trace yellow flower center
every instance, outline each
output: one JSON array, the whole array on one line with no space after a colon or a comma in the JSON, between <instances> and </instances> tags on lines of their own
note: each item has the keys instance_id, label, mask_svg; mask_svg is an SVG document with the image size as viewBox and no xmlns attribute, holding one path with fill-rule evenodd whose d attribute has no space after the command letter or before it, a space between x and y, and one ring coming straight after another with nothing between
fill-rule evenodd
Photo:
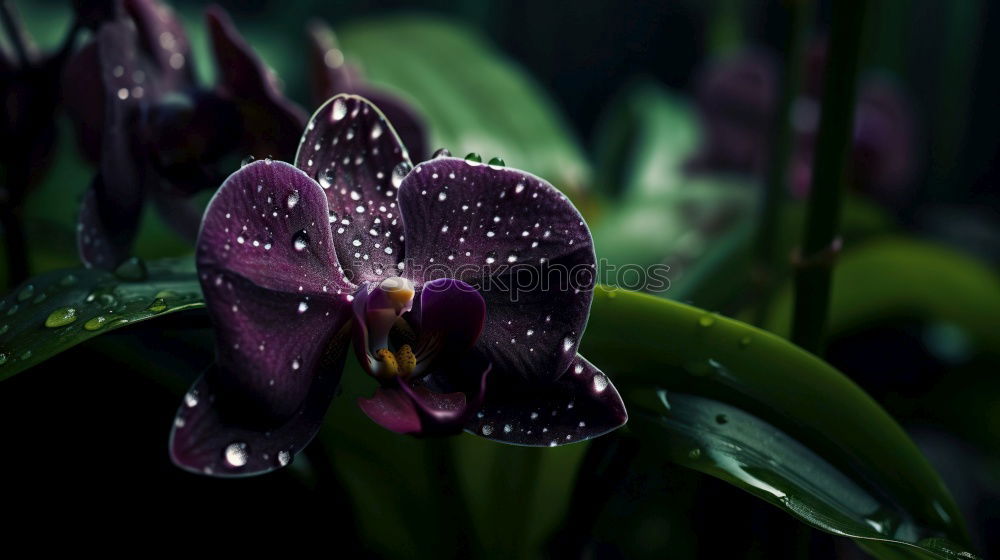
<instances>
[{"instance_id":1,"label":"yellow flower center","mask_svg":"<svg viewBox=\"0 0 1000 560\"><path fill-rule=\"evenodd\" d=\"M407 377L413 373L416 365L416 358L410 346L408 345L403 345L394 353L387 348L379 349L374 355L382 362L384 373L389 376L398 376Z\"/></svg>"}]
</instances>

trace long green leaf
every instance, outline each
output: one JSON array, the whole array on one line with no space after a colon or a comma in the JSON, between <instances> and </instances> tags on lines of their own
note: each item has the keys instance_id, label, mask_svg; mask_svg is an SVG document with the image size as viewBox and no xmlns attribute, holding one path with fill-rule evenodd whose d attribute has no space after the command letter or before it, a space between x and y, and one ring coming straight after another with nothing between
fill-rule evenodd
<instances>
[{"instance_id":1,"label":"long green leaf","mask_svg":"<svg viewBox=\"0 0 1000 560\"><path fill-rule=\"evenodd\" d=\"M169 313L202 307L204 303L192 261L168 259L146 263L136 260L127 262L114 273L96 269L71 269L51 272L28 281L0 302L0 380L8 378L88 339L121 327Z\"/></svg>"},{"instance_id":2,"label":"long green leaf","mask_svg":"<svg viewBox=\"0 0 1000 560\"><path fill-rule=\"evenodd\" d=\"M641 416L643 409L664 437L647 438L673 457L699 459L685 463L765 497L794 516L819 528L863 540L875 538L901 543L892 550L901 554L919 548L934 557L950 557L944 550L961 550L927 538L943 538L959 544L967 541L961 515L937 474L895 421L860 388L825 362L768 332L682 304L642 294L598 288L582 350L626 392L630 408ZM663 390L675 412L667 411L661 397ZM767 459L779 460L781 468L768 464ZM725 415L724 425L717 420L718 415Z\"/></svg>"},{"instance_id":3,"label":"long green leaf","mask_svg":"<svg viewBox=\"0 0 1000 560\"><path fill-rule=\"evenodd\" d=\"M433 146L449 148L457 157L471 151L481 153L485 159L500 155L511 166L527 170L546 178L569 194L580 191L589 179L589 167L580 147L570 134L553 103L521 70L473 33L444 20L425 17L393 17L350 25L337 31L347 57L358 57L371 81L393 88L412 101L430 121Z\"/></svg>"}]
</instances>

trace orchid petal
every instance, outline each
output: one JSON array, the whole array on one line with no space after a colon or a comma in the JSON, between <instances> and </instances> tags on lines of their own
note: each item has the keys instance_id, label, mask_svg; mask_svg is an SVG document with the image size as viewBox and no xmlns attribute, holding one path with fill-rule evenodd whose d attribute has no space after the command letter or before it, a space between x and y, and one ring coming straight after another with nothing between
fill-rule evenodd
<instances>
[{"instance_id":1,"label":"orchid petal","mask_svg":"<svg viewBox=\"0 0 1000 560\"><path fill-rule=\"evenodd\" d=\"M493 375L487 386L486 396L479 413L468 422L466 428L471 433L506 443L535 446L555 446L587 440L607 433L625 424L627 415L622 399L608 377L578 354L567 372L557 380L547 384L523 382L512 376Z\"/></svg>"},{"instance_id":2,"label":"orchid petal","mask_svg":"<svg viewBox=\"0 0 1000 560\"><path fill-rule=\"evenodd\" d=\"M261 161L245 166L225 181L206 211L198 242L197 265L208 308L216 329L218 366L195 385L197 406L181 406L172 446L172 456L181 467L197 471L212 470L214 474L250 474L276 465L265 461L232 465L235 470L223 470L231 443L246 444L252 453L263 444L268 449L268 434L282 434L280 449L294 454L314 435L339 379L348 342L346 328L351 316L348 295L353 289L336 270L336 256L330 241L326 199L321 189L301 171L285 163Z\"/></svg>"},{"instance_id":3,"label":"orchid petal","mask_svg":"<svg viewBox=\"0 0 1000 560\"><path fill-rule=\"evenodd\" d=\"M595 257L590 233L582 218L566 197L545 181L523 171L494 167L453 158L438 158L418 165L405 179L399 193L399 204L404 220L407 243L407 273L418 285L442 274L453 276L479 289L488 310L485 326L476 346L501 372L529 379L555 379L565 371L574 357L587 319L595 277Z\"/></svg>"},{"instance_id":4,"label":"orchid petal","mask_svg":"<svg viewBox=\"0 0 1000 560\"><path fill-rule=\"evenodd\" d=\"M331 219L335 224L334 242L341 264L353 273L356 283L377 281L384 277L398 274L397 264L403 259L402 224L396 204L396 191L410 167L409 157L392 127L379 110L365 99L350 95L338 95L317 110L307 126L296 156L296 166L303 170L323 187L330 202Z\"/></svg>"}]
</instances>

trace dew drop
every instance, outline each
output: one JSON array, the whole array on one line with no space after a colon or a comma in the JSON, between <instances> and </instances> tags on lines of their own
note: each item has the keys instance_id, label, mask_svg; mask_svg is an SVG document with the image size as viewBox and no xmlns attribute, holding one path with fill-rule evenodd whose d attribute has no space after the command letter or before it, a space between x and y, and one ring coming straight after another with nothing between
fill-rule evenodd
<instances>
[{"instance_id":1,"label":"dew drop","mask_svg":"<svg viewBox=\"0 0 1000 560\"><path fill-rule=\"evenodd\" d=\"M90 331L95 331L100 329L104 327L108 322L108 318L102 315L99 315L94 317L87 321L84 325L84 329Z\"/></svg>"},{"instance_id":2,"label":"dew drop","mask_svg":"<svg viewBox=\"0 0 1000 560\"><path fill-rule=\"evenodd\" d=\"M464 159L468 162L482 163L482 159L480 155L474 152L471 152L466 155Z\"/></svg>"},{"instance_id":3,"label":"dew drop","mask_svg":"<svg viewBox=\"0 0 1000 560\"><path fill-rule=\"evenodd\" d=\"M700 317L698 321L700 326L705 328L710 327L714 324L715 320L711 315L706 314Z\"/></svg>"},{"instance_id":4,"label":"dew drop","mask_svg":"<svg viewBox=\"0 0 1000 560\"><path fill-rule=\"evenodd\" d=\"M502 158L498 157L493 157L495 158L490 159L488 163L488 165L489 165L493 167L503 167L505 166L505 162Z\"/></svg>"},{"instance_id":5,"label":"dew drop","mask_svg":"<svg viewBox=\"0 0 1000 560\"><path fill-rule=\"evenodd\" d=\"M412 166L409 162L403 161L396 165L393 170L391 179L392 185L398 189L406 175L412 170Z\"/></svg>"},{"instance_id":6,"label":"dew drop","mask_svg":"<svg viewBox=\"0 0 1000 560\"><path fill-rule=\"evenodd\" d=\"M447 194L443 191L439 193L437 197L437 200L442 202L446 200L447 198Z\"/></svg>"},{"instance_id":7,"label":"dew drop","mask_svg":"<svg viewBox=\"0 0 1000 560\"><path fill-rule=\"evenodd\" d=\"M293 246L296 251L300 252L306 249L308 245L308 237L304 231L300 231L295 234L293 238Z\"/></svg>"},{"instance_id":8,"label":"dew drop","mask_svg":"<svg viewBox=\"0 0 1000 560\"><path fill-rule=\"evenodd\" d=\"M185 405L189 408L196 407L199 401L196 393L192 391L185 394L184 401Z\"/></svg>"},{"instance_id":9,"label":"dew drop","mask_svg":"<svg viewBox=\"0 0 1000 560\"><path fill-rule=\"evenodd\" d=\"M346 115L347 111L347 107L346 102L341 98L339 98L334 101L331 114L332 120L337 121L343 119Z\"/></svg>"},{"instance_id":10,"label":"dew drop","mask_svg":"<svg viewBox=\"0 0 1000 560\"><path fill-rule=\"evenodd\" d=\"M308 309L308 305L305 301L301 301L298 305L297 310L299 314L305 313Z\"/></svg>"},{"instance_id":11,"label":"dew drop","mask_svg":"<svg viewBox=\"0 0 1000 560\"><path fill-rule=\"evenodd\" d=\"M246 465L249 456L247 444L240 442L236 442L229 445L225 448L225 459L232 467L241 467Z\"/></svg>"},{"instance_id":12,"label":"dew drop","mask_svg":"<svg viewBox=\"0 0 1000 560\"><path fill-rule=\"evenodd\" d=\"M285 450L281 450L277 455L277 461L279 466L283 467L288 465L291 461L291 454Z\"/></svg>"},{"instance_id":13,"label":"dew drop","mask_svg":"<svg viewBox=\"0 0 1000 560\"><path fill-rule=\"evenodd\" d=\"M600 393L607 389L608 385L608 380L605 375L597 374L593 379L594 391Z\"/></svg>"},{"instance_id":14,"label":"dew drop","mask_svg":"<svg viewBox=\"0 0 1000 560\"><path fill-rule=\"evenodd\" d=\"M483 435L488 436L492 434L494 429L492 425L490 424L485 424L481 427L481 431Z\"/></svg>"},{"instance_id":15,"label":"dew drop","mask_svg":"<svg viewBox=\"0 0 1000 560\"><path fill-rule=\"evenodd\" d=\"M298 203L300 199L299 191L295 190L288 196L287 201L287 205L288 209L294 208Z\"/></svg>"},{"instance_id":16,"label":"dew drop","mask_svg":"<svg viewBox=\"0 0 1000 560\"><path fill-rule=\"evenodd\" d=\"M168 307L165 301L162 297L156 297L153 301L146 309L152 312L158 313L166 310Z\"/></svg>"},{"instance_id":17,"label":"dew drop","mask_svg":"<svg viewBox=\"0 0 1000 560\"><path fill-rule=\"evenodd\" d=\"M74 308L64 307L55 310L45 319L45 327L55 328L69 325L77 320L77 313Z\"/></svg>"},{"instance_id":18,"label":"dew drop","mask_svg":"<svg viewBox=\"0 0 1000 560\"><path fill-rule=\"evenodd\" d=\"M26 301L33 296L35 292L35 288L33 284L29 284L20 290L17 296L17 300L20 302Z\"/></svg>"},{"instance_id":19,"label":"dew drop","mask_svg":"<svg viewBox=\"0 0 1000 560\"><path fill-rule=\"evenodd\" d=\"M717 414L715 418L716 422L721 425L727 423L728 419L726 415L724 414Z\"/></svg>"},{"instance_id":20,"label":"dew drop","mask_svg":"<svg viewBox=\"0 0 1000 560\"><path fill-rule=\"evenodd\" d=\"M251 155L246 156L241 162L241 168L246 166L253 162L255 158Z\"/></svg>"},{"instance_id":21,"label":"dew drop","mask_svg":"<svg viewBox=\"0 0 1000 560\"><path fill-rule=\"evenodd\" d=\"M432 154L432 159L444 157L451 157L451 152L445 148L441 148L437 150Z\"/></svg>"},{"instance_id":22,"label":"dew drop","mask_svg":"<svg viewBox=\"0 0 1000 560\"><path fill-rule=\"evenodd\" d=\"M333 177L332 173L328 168L319 174L319 182L320 186L324 189L328 189L332 186L333 182Z\"/></svg>"}]
</instances>

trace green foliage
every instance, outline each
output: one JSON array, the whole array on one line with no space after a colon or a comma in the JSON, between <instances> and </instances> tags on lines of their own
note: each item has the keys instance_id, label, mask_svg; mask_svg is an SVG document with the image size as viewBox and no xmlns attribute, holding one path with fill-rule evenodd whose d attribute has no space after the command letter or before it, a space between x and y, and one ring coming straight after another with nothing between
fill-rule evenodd
<instances>
[{"instance_id":1,"label":"green foliage","mask_svg":"<svg viewBox=\"0 0 1000 560\"><path fill-rule=\"evenodd\" d=\"M170 313L204 306L202 296L191 260L168 260L145 262L134 260L125 263L114 273L96 269L72 269L51 272L28 281L0 302L0 381L29 368L54 355L95 336L138 322Z\"/></svg>"},{"instance_id":2,"label":"green foliage","mask_svg":"<svg viewBox=\"0 0 1000 560\"><path fill-rule=\"evenodd\" d=\"M862 390L826 363L771 333L696 308L640 294L602 288L597 291L582 351L614 379L626 394L635 429L645 432L645 444L661 446L671 459L749 490L815 527L856 538L892 540L922 548L934 557L950 557L923 539L941 536L958 543L966 540L960 514L942 482L902 429Z\"/></svg>"}]
</instances>

